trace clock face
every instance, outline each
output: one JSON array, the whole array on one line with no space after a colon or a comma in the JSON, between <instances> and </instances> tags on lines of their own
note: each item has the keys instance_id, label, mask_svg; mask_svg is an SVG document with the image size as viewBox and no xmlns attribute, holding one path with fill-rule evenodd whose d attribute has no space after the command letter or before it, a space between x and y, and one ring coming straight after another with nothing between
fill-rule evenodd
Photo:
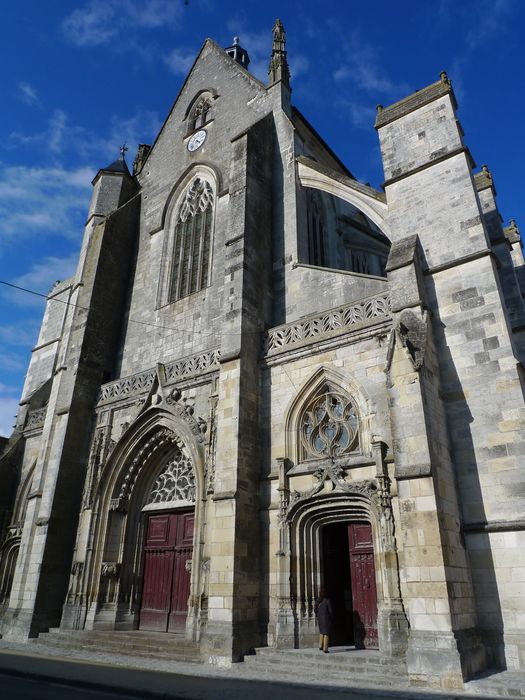
<instances>
[{"instance_id":1,"label":"clock face","mask_svg":"<svg viewBox=\"0 0 525 700\"><path fill-rule=\"evenodd\" d=\"M195 151L202 146L207 136L206 130L202 129L192 135L187 144L187 149L191 152Z\"/></svg>"}]
</instances>

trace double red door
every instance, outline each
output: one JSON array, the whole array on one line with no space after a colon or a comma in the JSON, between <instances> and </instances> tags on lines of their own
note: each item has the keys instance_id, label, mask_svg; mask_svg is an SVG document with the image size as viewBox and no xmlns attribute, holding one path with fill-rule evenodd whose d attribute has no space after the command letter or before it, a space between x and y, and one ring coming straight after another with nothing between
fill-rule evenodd
<instances>
[{"instance_id":1,"label":"double red door","mask_svg":"<svg viewBox=\"0 0 525 700\"><path fill-rule=\"evenodd\" d=\"M350 566L353 615L354 643L357 648L378 648L377 615L377 598L372 533L370 523L350 523L348 527L348 539Z\"/></svg>"},{"instance_id":2,"label":"double red door","mask_svg":"<svg viewBox=\"0 0 525 700\"><path fill-rule=\"evenodd\" d=\"M187 614L187 602L190 590L190 568L192 553L194 514L190 513L173 513L149 515L146 533L143 589L139 628L145 630L172 632L184 632Z\"/></svg>"}]
</instances>

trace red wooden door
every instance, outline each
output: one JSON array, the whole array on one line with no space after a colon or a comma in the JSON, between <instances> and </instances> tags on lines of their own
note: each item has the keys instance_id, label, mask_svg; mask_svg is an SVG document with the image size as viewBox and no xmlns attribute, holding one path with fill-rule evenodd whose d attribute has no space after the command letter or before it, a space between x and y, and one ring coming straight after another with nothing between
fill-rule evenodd
<instances>
[{"instance_id":1,"label":"red wooden door","mask_svg":"<svg viewBox=\"0 0 525 700\"><path fill-rule=\"evenodd\" d=\"M193 513L179 516L177 532L177 543L175 549L170 609L168 624L168 632L184 632L187 614L187 603L190 591L190 571L187 565L192 559L192 553L194 518Z\"/></svg>"},{"instance_id":2,"label":"red wooden door","mask_svg":"<svg viewBox=\"0 0 525 700\"><path fill-rule=\"evenodd\" d=\"M378 648L377 617L377 598L373 546L371 526L367 523L350 523L348 527L348 537L350 561L353 612L354 634L355 646L359 648Z\"/></svg>"},{"instance_id":3,"label":"red wooden door","mask_svg":"<svg viewBox=\"0 0 525 700\"><path fill-rule=\"evenodd\" d=\"M192 559L192 548L194 513L170 513L149 516L148 521L145 548L144 577L139 627L144 630L177 632L184 630L187 612L187 602L190 585L190 572L185 562Z\"/></svg>"}]
</instances>

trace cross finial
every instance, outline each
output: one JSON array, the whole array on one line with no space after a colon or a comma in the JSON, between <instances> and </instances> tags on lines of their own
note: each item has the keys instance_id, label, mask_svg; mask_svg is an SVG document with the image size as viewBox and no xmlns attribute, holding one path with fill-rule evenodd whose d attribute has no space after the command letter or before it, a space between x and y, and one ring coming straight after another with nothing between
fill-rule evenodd
<instances>
[{"instance_id":1,"label":"cross finial","mask_svg":"<svg viewBox=\"0 0 525 700\"><path fill-rule=\"evenodd\" d=\"M120 152L122 161L126 160L125 159L125 153L129 150L125 142L121 147L120 145Z\"/></svg>"}]
</instances>

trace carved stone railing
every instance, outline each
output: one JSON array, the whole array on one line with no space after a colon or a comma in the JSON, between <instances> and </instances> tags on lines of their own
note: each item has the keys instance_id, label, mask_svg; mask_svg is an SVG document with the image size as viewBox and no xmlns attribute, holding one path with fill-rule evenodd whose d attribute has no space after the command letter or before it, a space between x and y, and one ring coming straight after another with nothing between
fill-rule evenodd
<instances>
[{"instance_id":1,"label":"carved stone railing","mask_svg":"<svg viewBox=\"0 0 525 700\"><path fill-rule=\"evenodd\" d=\"M165 365L166 380L169 382L177 379L181 377L186 377L199 374L213 368L218 367L220 358L220 351L217 349L199 354L169 363Z\"/></svg>"},{"instance_id":2,"label":"carved stone railing","mask_svg":"<svg viewBox=\"0 0 525 700\"><path fill-rule=\"evenodd\" d=\"M287 350L291 347L305 345L366 327L390 318L391 314L390 299L387 291L377 295L318 314L309 315L297 321L272 328L268 331L265 348L267 356L271 356Z\"/></svg>"},{"instance_id":3,"label":"carved stone railing","mask_svg":"<svg viewBox=\"0 0 525 700\"><path fill-rule=\"evenodd\" d=\"M97 402L97 406L140 395L146 393L151 387L156 376L156 369L150 369L143 372L132 375L128 377L116 380L103 385L100 390ZM220 353L218 348L168 363L164 366L166 379L168 383L198 375L217 368L219 363Z\"/></svg>"},{"instance_id":4,"label":"carved stone railing","mask_svg":"<svg viewBox=\"0 0 525 700\"><path fill-rule=\"evenodd\" d=\"M43 407L29 412L27 418L26 424L24 430L34 430L39 429L43 427L47 410L47 407Z\"/></svg>"},{"instance_id":5,"label":"carved stone railing","mask_svg":"<svg viewBox=\"0 0 525 700\"><path fill-rule=\"evenodd\" d=\"M156 374L155 369L151 369L144 372L138 373L125 378L116 380L103 385L101 387L97 403L99 405L139 395L148 391L152 385Z\"/></svg>"}]
</instances>

